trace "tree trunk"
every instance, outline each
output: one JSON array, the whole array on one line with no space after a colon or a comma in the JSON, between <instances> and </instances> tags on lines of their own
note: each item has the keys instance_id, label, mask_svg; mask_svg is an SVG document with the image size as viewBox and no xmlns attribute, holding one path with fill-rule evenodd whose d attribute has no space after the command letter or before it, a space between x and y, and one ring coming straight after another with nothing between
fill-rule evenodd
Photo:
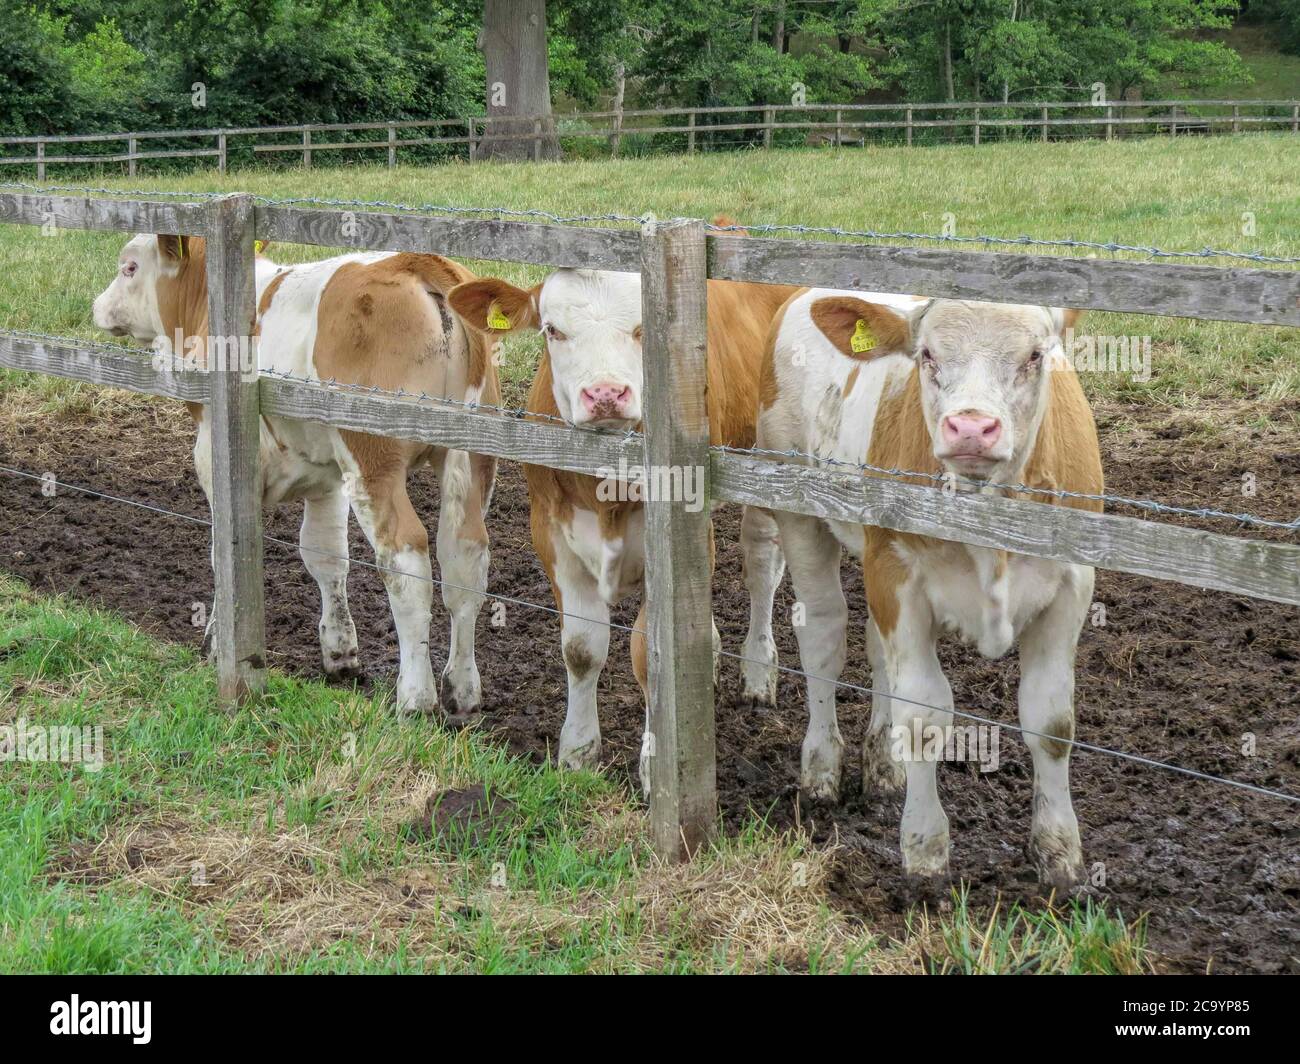
<instances>
[{"instance_id":1,"label":"tree trunk","mask_svg":"<svg viewBox=\"0 0 1300 1064\"><path fill-rule=\"evenodd\" d=\"M955 100L951 36L951 27L950 22L946 22L944 32L944 69L946 96L946 100L950 102Z\"/></svg>"},{"instance_id":2,"label":"tree trunk","mask_svg":"<svg viewBox=\"0 0 1300 1064\"><path fill-rule=\"evenodd\" d=\"M619 152L624 108L626 75L624 62L620 59L615 61L615 93L612 103L612 109L614 113L613 123L614 133L610 140L611 156L617 156Z\"/></svg>"},{"instance_id":3,"label":"tree trunk","mask_svg":"<svg viewBox=\"0 0 1300 1064\"><path fill-rule=\"evenodd\" d=\"M478 148L478 158L512 160L531 159L558 159L561 154L551 111L546 35L546 0L485 0L483 30L480 40L486 68L486 108L485 137L505 136L511 139L483 139Z\"/></svg>"},{"instance_id":4,"label":"tree trunk","mask_svg":"<svg viewBox=\"0 0 1300 1064\"><path fill-rule=\"evenodd\" d=\"M778 0L776 11L776 20L771 41L772 46L778 55L784 53L785 35L785 5L784 0Z\"/></svg>"}]
</instances>

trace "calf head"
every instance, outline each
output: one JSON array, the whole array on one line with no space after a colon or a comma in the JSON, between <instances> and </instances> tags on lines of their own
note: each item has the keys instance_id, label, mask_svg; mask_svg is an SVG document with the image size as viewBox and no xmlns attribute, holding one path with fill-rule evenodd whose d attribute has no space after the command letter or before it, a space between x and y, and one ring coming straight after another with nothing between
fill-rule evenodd
<instances>
[{"instance_id":1,"label":"calf head","mask_svg":"<svg viewBox=\"0 0 1300 1064\"><path fill-rule=\"evenodd\" d=\"M112 282L95 300L93 306L93 324L117 336L130 336L147 343L169 332L163 315L175 301L189 274L196 270L202 275L203 242L201 238L169 235L156 236L143 234L133 237L123 248L118 258L118 271Z\"/></svg>"},{"instance_id":2,"label":"calf head","mask_svg":"<svg viewBox=\"0 0 1300 1064\"><path fill-rule=\"evenodd\" d=\"M94 301L92 311L95 326L117 336L130 336L150 344L161 336L171 337L178 327L196 328L207 321L206 245L202 238L186 236L140 234L129 240L119 255L117 275ZM257 240L255 268L259 289L275 270L275 265L262 255L266 242Z\"/></svg>"},{"instance_id":3,"label":"calf head","mask_svg":"<svg viewBox=\"0 0 1300 1064\"><path fill-rule=\"evenodd\" d=\"M1031 454L1049 400L1048 372L1064 358L1059 338L1077 319L1078 311L1030 306L944 300L921 304L912 315L854 297L820 298L812 306L812 318L824 334L850 358L867 359L890 353L906 353L916 362L922 416L929 434L933 457L943 469L963 477L993 480L1017 477Z\"/></svg>"},{"instance_id":4,"label":"calf head","mask_svg":"<svg viewBox=\"0 0 1300 1064\"><path fill-rule=\"evenodd\" d=\"M528 291L496 278L485 278L457 286L448 298L457 315L475 328L504 333L521 327L541 330L546 344L556 405L561 416L574 424L623 429L634 427L642 418L641 286L639 274L563 269Z\"/></svg>"}]
</instances>

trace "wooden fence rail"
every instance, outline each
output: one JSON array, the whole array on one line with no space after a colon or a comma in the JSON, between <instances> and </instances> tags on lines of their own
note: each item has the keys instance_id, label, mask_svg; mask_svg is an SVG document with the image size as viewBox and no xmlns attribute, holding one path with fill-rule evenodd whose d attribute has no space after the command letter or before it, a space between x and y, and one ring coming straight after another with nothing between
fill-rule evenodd
<instances>
[{"instance_id":1,"label":"wooden fence rail","mask_svg":"<svg viewBox=\"0 0 1300 1064\"><path fill-rule=\"evenodd\" d=\"M60 135L0 136L0 146L31 146L34 154L0 154L0 166L31 166L42 181L50 164L126 165L133 176L142 162L191 158L215 159L220 172L228 170L232 148L238 147L249 156L296 155L307 169L318 152L383 152L388 167L397 166L399 149L438 145L462 147L472 163L483 143L499 141L531 141L534 157L539 157L543 136L607 142L613 155L631 138L684 137L688 154L722 133L753 134L753 145L771 149L778 134L820 135L838 148L869 133L898 131L906 145L916 144L918 130L968 131L975 144L990 130L1038 131L1045 142L1052 132L1101 136L1108 140L1123 132L1155 134L1239 133L1252 128L1278 128L1300 133L1300 100L1204 100L1170 101L956 101L886 104L787 104L559 113L543 116L512 116L505 132L494 126L495 116L480 117ZM49 153L60 145L121 144L125 150L104 154ZM205 145L143 150L140 141L203 140ZM320 134L376 134L362 139L318 138ZM297 141L268 142L266 138L293 135ZM398 136L425 129L436 135Z\"/></svg>"},{"instance_id":2,"label":"wooden fence rail","mask_svg":"<svg viewBox=\"0 0 1300 1064\"><path fill-rule=\"evenodd\" d=\"M236 363L188 372L109 345L0 333L0 365L210 404L213 411L214 540L218 683L223 701L237 702L258 692L265 669L260 504L256 489L257 422L262 414L308 420L590 474L625 464L702 469L710 498L869 524L1300 605L1300 545L1206 532L1163 523L986 495L948 495L934 488L709 449L703 398L705 276L843 287L1126 309L1228 320L1300 324L1300 270L1207 267L912 249L706 235L702 221L669 220L631 231L348 211L347 242L340 241L343 212L255 204L249 195L224 196L200 205L0 193L0 222L105 230L200 233L209 237L210 314L217 336L246 338L253 320L253 238L347 247L419 251L547 265L636 270L643 274L647 407L644 436L591 432L433 401L385 397L263 374L249 377ZM716 824L707 511L691 515L682 503L647 504L647 624L650 677L651 821L658 850L677 859L709 838Z\"/></svg>"}]
</instances>

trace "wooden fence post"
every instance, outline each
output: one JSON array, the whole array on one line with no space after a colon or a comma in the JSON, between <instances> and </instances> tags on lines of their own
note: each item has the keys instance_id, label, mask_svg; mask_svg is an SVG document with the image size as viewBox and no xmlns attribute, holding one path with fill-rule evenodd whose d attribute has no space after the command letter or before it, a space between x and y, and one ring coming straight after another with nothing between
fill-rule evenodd
<instances>
[{"instance_id":1,"label":"wooden fence post","mask_svg":"<svg viewBox=\"0 0 1300 1064\"><path fill-rule=\"evenodd\" d=\"M712 632L709 492L706 479L709 466L709 430L706 400L706 260L704 223L698 219L647 223L642 232L642 315L644 342L644 422L646 462L652 483L695 484L697 507L680 500L652 499L645 504L647 550L645 580L649 702L650 815L656 851L667 860L678 860L690 855L715 834L717 814Z\"/></svg>"},{"instance_id":2,"label":"wooden fence post","mask_svg":"<svg viewBox=\"0 0 1300 1064\"><path fill-rule=\"evenodd\" d=\"M979 146L981 139L980 109L977 104L974 109L973 142L975 146Z\"/></svg>"},{"instance_id":3,"label":"wooden fence post","mask_svg":"<svg viewBox=\"0 0 1300 1064\"><path fill-rule=\"evenodd\" d=\"M311 137L311 131L305 128L302 133L302 143L303 147L302 154L302 164L305 169L310 169L312 164Z\"/></svg>"},{"instance_id":4,"label":"wooden fence post","mask_svg":"<svg viewBox=\"0 0 1300 1064\"><path fill-rule=\"evenodd\" d=\"M913 108L907 107L905 112L906 130L906 146L911 147L913 143Z\"/></svg>"},{"instance_id":5,"label":"wooden fence post","mask_svg":"<svg viewBox=\"0 0 1300 1064\"><path fill-rule=\"evenodd\" d=\"M212 423L212 526L215 591L214 643L220 704L229 708L261 692L265 682L265 635L263 575L262 497L259 461L260 421L259 388L251 341L255 310L253 197L247 193L214 198L208 209L210 226L206 244L209 305L208 372L212 396L207 414Z\"/></svg>"},{"instance_id":6,"label":"wooden fence post","mask_svg":"<svg viewBox=\"0 0 1300 1064\"><path fill-rule=\"evenodd\" d=\"M1048 119L1049 121L1048 107L1044 106L1041 111L1042 126L1041 127L1041 143L1047 143L1049 139L1048 128Z\"/></svg>"},{"instance_id":7,"label":"wooden fence post","mask_svg":"<svg viewBox=\"0 0 1300 1064\"><path fill-rule=\"evenodd\" d=\"M1300 133L1300 104L1294 104L1292 111L1292 133Z\"/></svg>"},{"instance_id":8,"label":"wooden fence post","mask_svg":"<svg viewBox=\"0 0 1300 1064\"><path fill-rule=\"evenodd\" d=\"M1170 128L1170 133L1171 137L1176 136L1177 132L1177 123L1178 109L1176 105L1171 105Z\"/></svg>"},{"instance_id":9,"label":"wooden fence post","mask_svg":"<svg viewBox=\"0 0 1300 1064\"><path fill-rule=\"evenodd\" d=\"M475 141L476 131L476 120L472 117L466 120L467 129L468 151L468 162L472 163L475 161L476 153Z\"/></svg>"},{"instance_id":10,"label":"wooden fence post","mask_svg":"<svg viewBox=\"0 0 1300 1064\"><path fill-rule=\"evenodd\" d=\"M227 134L223 131L218 134L218 164L219 172L224 174L227 170L228 164L227 141Z\"/></svg>"},{"instance_id":11,"label":"wooden fence post","mask_svg":"<svg viewBox=\"0 0 1300 1064\"><path fill-rule=\"evenodd\" d=\"M1234 104L1232 108L1232 132L1236 134L1241 132L1240 109L1239 105Z\"/></svg>"},{"instance_id":12,"label":"wooden fence post","mask_svg":"<svg viewBox=\"0 0 1300 1064\"><path fill-rule=\"evenodd\" d=\"M1114 140L1114 128L1113 124L1114 110L1113 106L1107 104L1106 113L1107 118L1106 131L1106 140L1109 142Z\"/></svg>"},{"instance_id":13,"label":"wooden fence post","mask_svg":"<svg viewBox=\"0 0 1300 1064\"><path fill-rule=\"evenodd\" d=\"M764 149L770 149L772 142L773 129L775 118L775 114L772 108L764 108L763 145Z\"/></svg>"},{"instance_id":14,"label":"wooden fence post","mask_svg":"<svg viewBox=\"0 0 1300 1064\"><path fill-rule=\"evenodd\" d=\"M127 138L128 148L128 175L134 177L137 173L137 162L136 157L138 149L138 142L135 136L130 136Z\"/></svg>"},{"instance_id":15,"label":"wooden fence post","mask_svg":"<svg viewBox=\"0 0 1300 1064\"><path fill-rule=\"evenodd\" d=\"M44 161L45 155L45 141L38 141L36 147L36 175L38 181L44 181L46 177L46 165Z\"/></svg>"},{"instance_id":16,"label":"wooden fence post","mask_svg":"<svg viewBox=\"0 0 1300 1064\"><path fill-rule=\"evenodd\" d=\"M696 111L691 111L688 116L688 154L694 155L696 148L696 135L695 131L696 121Z\"/></svg>"},{"instance_id":17,"label":"wooden fence post","mask_svg":"<svg viewBox=\"0 0 1300 1064\"><path fill-rule=\"evenodd\" d=\"M396 167L396 126L391 124L387 128L387 165L390 170Z\"/></svg>"}]
</instances>

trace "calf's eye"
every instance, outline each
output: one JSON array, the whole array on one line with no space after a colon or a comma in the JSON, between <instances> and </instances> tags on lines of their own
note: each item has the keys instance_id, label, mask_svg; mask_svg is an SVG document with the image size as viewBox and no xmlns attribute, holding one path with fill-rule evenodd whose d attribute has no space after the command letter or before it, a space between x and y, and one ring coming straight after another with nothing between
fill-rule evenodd
<instances>
[{"instance_id":1,"label":"calf's eye","mask_svg":"<svg viewBox=\"0 0 1300 1064\"><path fill-rule=\"evenodd\" d=\"M566 339L565 335L551 323L546 323L544 330L545 334L548 339L559 341Z\"/></svg>"}]
</instances>

